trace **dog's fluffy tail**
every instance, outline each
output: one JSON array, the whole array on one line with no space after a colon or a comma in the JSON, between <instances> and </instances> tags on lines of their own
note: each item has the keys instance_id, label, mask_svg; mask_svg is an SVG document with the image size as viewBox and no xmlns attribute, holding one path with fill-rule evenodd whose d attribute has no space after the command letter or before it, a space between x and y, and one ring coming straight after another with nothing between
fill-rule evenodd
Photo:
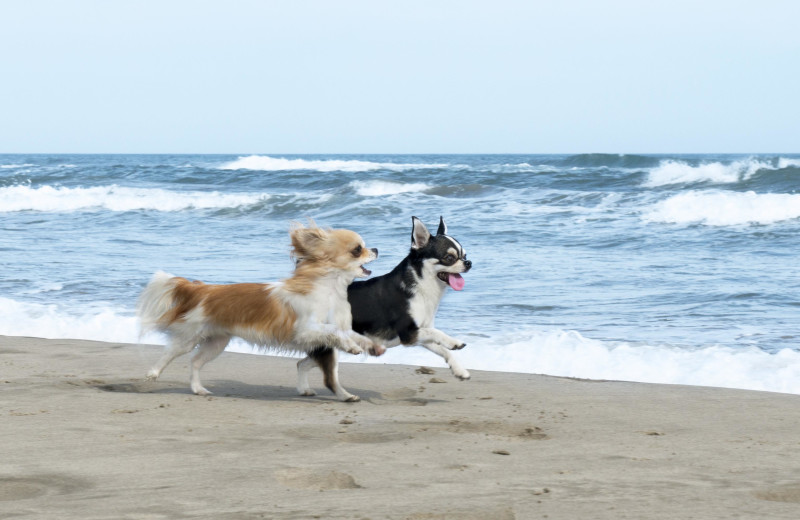
<instances>
[{"instance_id":1,"label":"dog's fluffy tail","mask_svg":"<svg viewBox=\"0 0 800 520\"><path fill-rule=\"evenodd\" d=\"M176 277L162 271L158 271L153 276L140 295L137 306L137 314L141 323L141 334L158 330L163 331L165 326L162 320L166 313L175 306L174 294L175 282Z\"/></svg>"}]
</instances>

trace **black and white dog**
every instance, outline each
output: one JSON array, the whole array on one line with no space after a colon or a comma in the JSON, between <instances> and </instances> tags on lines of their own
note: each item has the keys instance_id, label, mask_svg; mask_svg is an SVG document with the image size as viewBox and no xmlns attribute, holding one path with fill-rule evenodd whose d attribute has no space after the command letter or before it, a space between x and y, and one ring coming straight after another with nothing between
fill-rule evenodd
<instances>
[{"instance_id":1,"label":"black and white dog","mask_svg":"<svg viewBox=\"0 0 800 520\"><path fill-rule=\"evenodd\" d=\"M450 351L464 348L466 344L434 328L435 313L448 286L460 292L466 284L460 273L468 272L472 265L460 243L447 234L447 228L442 217L436 235L432 235L418 218L412 217L413 228L410 253L390 273L364 281L357 281L349 285L347 298L351 307L353 330L386 347L420 344L444 358L454 375L461 380L470 379L470 373L460 365ZM324 383L341 401L358 401L359 397L349 393L338 383L338 365L336 349L321 345L298 363L298 392L302 395L315 395L308 382L308 372L318 365L324 373Z\"/></svg>"}]
</instances>

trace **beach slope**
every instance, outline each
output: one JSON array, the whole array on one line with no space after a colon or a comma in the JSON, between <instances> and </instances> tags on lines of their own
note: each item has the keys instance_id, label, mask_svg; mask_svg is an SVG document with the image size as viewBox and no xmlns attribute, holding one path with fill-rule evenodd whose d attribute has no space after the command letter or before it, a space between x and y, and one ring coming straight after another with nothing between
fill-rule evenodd
<instances>
[{"instance_id":1,"label":"beach slope","mask_svg":"<svg viewBox=\"0 0 800 520\"><path fill-rule=\"evenodd\" d=\"M227 353L203 369L204 383L215 395L198 398L188 390L188 356L173 362L157 382L144 382L144 374L160 353L160 347L0 336L0 517L77 519L288 518L381 519L674 518L800 518L800 396L738 390L583 380L473 370L471 381L459 382L445 369L425 370L413 366L342 363L341 380L347 389L363 398L360 403L339 403L323 388L319 371L311 381L320 395L300 398L295 391L295 359Z\"/></svg>"}]
</instances>

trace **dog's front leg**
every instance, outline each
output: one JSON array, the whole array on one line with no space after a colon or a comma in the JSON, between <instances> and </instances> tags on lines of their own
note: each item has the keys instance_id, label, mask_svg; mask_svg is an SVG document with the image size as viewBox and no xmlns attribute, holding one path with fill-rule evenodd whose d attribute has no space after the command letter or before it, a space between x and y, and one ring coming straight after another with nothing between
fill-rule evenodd
<instances>
[{"instance_id":1,"label":"dog's front leg","mask_svg":"<svg viewBox=\"0 0 800 520\"><path fill-rule=\"evenodd\" d=\"M448 364L454 376L461 380L467 380L471 377L469 372L463 368L452 352L439 344L434 342L425 343L420 343L426 348L442 357Z\"/></svg>"},{"instance_id":2,"label":"dog's front leg","mask_svg":"<svg viewBox=\"0 0 800 520\"><path fill-rule=\"evenodd\" d=\"M316 324L314 325L306 326L302 332L296 336L296 341L307 345L311 347L318 345L327 345L351 354L357 355L362 354L367 351L374 355L381 355L385 349L381 346L376 344L364 336L358 334L351 330L347 331L342 330L330 324Z\"/></svg>"},{"instance_id":3,"label":"dog's front leg","mask_svg":"<svg viewBox=\"0 0 800 520\"><path fill-rule=\"evenodd\" d=\"M363 349L367 351L370 355L375 356L380 356L386 351L385 347L375 342L369 338L354 331L350 331L349 336Z\"/></svg>"},{"instance_id":4,"label":"dog's front leg","mask_svg":"<svg viewBox=\"0 0 800 520\"><path fill-rule=\"evenodd\" d=\"M454 375L461 380L466 380L470 378L469 372L463 368L455 357L450 351L464 348L467 345L461 341L451 337L438 329L432 328L420 328L417 332L417 341L425 347L444 358Z\"/></svg>"},{"instance_id":5,"label":"dog's front leg","mask_svg":"<svg viewBox=\"0 0 800 520\"><path fill-rule=\"evenodd\" d=\"M418 335L418 341L426 345L430 343L435 343L449 350L458 350L463 349L466 345L466 343L451 337L438 329L432 328L420 328L417 333Z\"/></svg>"}]
</instances>

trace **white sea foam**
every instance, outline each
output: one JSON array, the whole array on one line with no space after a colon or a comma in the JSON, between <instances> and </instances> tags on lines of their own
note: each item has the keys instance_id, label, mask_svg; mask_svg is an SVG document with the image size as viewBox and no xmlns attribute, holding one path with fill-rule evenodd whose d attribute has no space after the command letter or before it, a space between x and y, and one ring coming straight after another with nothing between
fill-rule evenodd
<instances>
[{"instance_id":1,"label":"white sea foam","mask_svg":"<svg viewBox=\"0 0 800 520\"><path fill-rule=\"evenodd\" d=\"M748 224L770 224L800 217L800 194L757 194L753 192L689 191L675 195L652 206L642 215L642 219L649 222L688 224L697 223L713 226L736 226Z\"/></svg>"},{"instance_id":2,"label":"white sea foam","mask_svg":"<svg viewBox=\"0 0 800 520\"><path fill-rule=\"evenodd\" d=\"M555 376L738 388L800 394L800 352L785 349L773 354L754 348L733 348L722 346L691 348L632 344L624 342L604 342L585 337L575 331L553 330L529 330L489 338L464 336L470 346L456 354L468 369L545 374ZM54 304L46 305L22 302L0 297L0 335L82 339L126 343L139 343L138 321L130 310L102 307L80 311L66 310ZM441 358L422 348L392 348L381 358L358 358L343 356L342 361L381 363L418 364L445 367ZM250 353L258 351L239 341L233 341L228 350ZM164 343L162 335L149 335L141 339L145 343Z\"/></svg>"},{"instance_id":3,"label":"white sea foam","mask_svg":"<svg viewBox=\"0 0 800 520\"><path fill-rule=\"evenodd\" d=\"M778 168L783 169L791 167L800 167L800 159L788 158L779 158L778 163Z\"/></svg>"},{"instance_id":4,"label":"white sea foam","mask_svg":"<svg viewBox=\"0 0 800 520\"><path fill-rule=\"evenodd\" d=\"M543 374L555 376L735 388L800 394L800 353L786 348L772 355L756 348L733 348L722 346L691 348L668 346L640 345L622 342L605 342L587 338L575 331L551 330L513 333L490 339L464 337L469 346L456 354L463 365L470 369ZM371 363L400 363L413 365L446 366L440 358L422 348L392 348L382 358L367 358Z\"/></svg>"},{"instance_id":5,"label":"white sea foam","mask_svg":"<svg viewBox=\"0 0 800 520\"><path fill-rule=\"evenodd\" d=\"M399 183L387 181L373 180L371 181L354 181L350 183L350 187L354 189L358 195L366 197L382 196L413 192L420 192L428 190L433 187L423 183Z\"/></svg>"},{"instance_id":6,"label":"white sea foam","mask_svg":"<svg viewBox=\"0 0 800 520\"><path fill-rule=\"evenodd\" d=\"M0 169L13 169L29 167L33 167L35 165L31 164L26 164L8 164L0 165Z\"/></svg>"},{"instance_id":7,"label":"white sea foam","mask_svg":"<svg viewBox=\"0 0 800 520\"><path fill-rule=\"evenodd\" d=\"M35 188L27 185L18 185L0 188L0 213L18 211L66 212L74 211L91 210L129 211L136 210L178 211L188 209L205 209L235 207L254 204L269 199L269 194L225 194L217 192L178 192L155 188L138 188L120 187L115 185L84 188L55 187L47 185Z\"/></svg>"},{"instance_id":8,"label":"white sea foam","mask_svg":"<svg viewBox=\"0 0 800 520\"><path fill-rule=\"evenodd\" d=\"M69 338L116 342L138 342L137 320L131 313L127 313L122 309L107 307L101 307L73 312L68 311L55 304L46 305L26 302L0 297L0 335L25 336L48 338Z\"/></svg>"},{"instance_id":9,"label":"white sea foam","mask_svg":"<svg viewBox=\"0 0 800 520\"><path fill-rule=\"evenodd\" d=\"M336 171L351 172L357 172L381 170L400 171L446 168L447 164L388 163L380 163L367 161L330 159L322 160L290 159L256 155L241 157L234 161L223 164L219 168L225 170L236 170L241 169L267 171L311 170L322 172L332 172Z\"/></svg>"},{"instance_id":10,"label":"white sea foam","mask_svg":"<svg viewBox=\"0 0 800 520\"><path fill-rule=\"evenodd\" d=\"M753 158L748 158L727 164L716 162L706 163L694 166L682 161L670 160L662 161L659 166L652 169L649 173L648 178L644 185L648 187L655 187L676 184L683 184L704 182L719 183L734 183L749 179L759 170L773 170L778 169L769 162ZM780 159L790 161L790 159Z\"/></svg>"}]
</instances>

